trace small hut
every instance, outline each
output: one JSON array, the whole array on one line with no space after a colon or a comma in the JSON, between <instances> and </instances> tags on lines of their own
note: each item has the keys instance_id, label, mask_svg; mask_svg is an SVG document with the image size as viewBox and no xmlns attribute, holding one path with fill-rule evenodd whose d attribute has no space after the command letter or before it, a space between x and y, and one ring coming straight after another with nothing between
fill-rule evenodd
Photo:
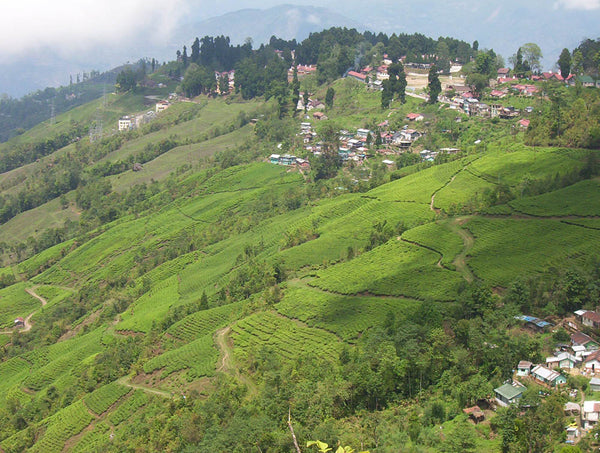
<instances>
[{"instance_id":1,"label":"small hut","mask_svg":"<svg viewBox=\"0 0 600 453\"><path fill-rule=\"evenodd\" d=\"M485 420L485 415L484 413L478 405L471 407L463 409L463 413L464 413L469 416L470 419L474 421L476 424L481 422Z\"/></svg>"},{"instance_id":2,"label":"small hut","mask_svg":"<svg viewBox=\"0 0 600 453\"><path fill-rule=\"evenodd\" d=\"M25 323L24 319L21 317L17 317L14 321L14 327L19 328L20 328L24 327Z\"/></svg>"}]
</instances>

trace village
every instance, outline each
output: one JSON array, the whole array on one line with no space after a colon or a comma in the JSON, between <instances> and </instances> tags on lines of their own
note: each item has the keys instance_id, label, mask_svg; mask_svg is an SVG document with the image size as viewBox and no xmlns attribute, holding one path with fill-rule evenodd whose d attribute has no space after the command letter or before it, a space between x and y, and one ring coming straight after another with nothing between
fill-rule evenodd
<instances>
[{"instance_id":1,"label":"village","mask_svg":"<svg viewBox=\"0 0 600 453\"><path fill-rule=\"evenodd\" d=\"M501 101L512 96L532 99L543 94L538 82L551 82L562 83L572 86L578 82L585 86L600 86L600 80L596 81L588 76L577 76L571 75L565 79L559 73L545 72L525 80L510 75L510 68L498 68L496 79L490 81L491 89L486 93L486 103L476 97L471 87L465 85L463 76L456 75L463 68L459 65L452 65L449 76L442 83L444 90L438 101L457 113L456 122L461 122L463 117L477 117L490 120L496 118L513 121L515 130L526 130L530 123L529 115L535 110L531 105L520 110ZM343 162L361 165L366 159L375 155L371 150L385 157L382 162L390 168L394 168L395 162L391 156L401 154L408 151L418 153L423 161L433 162L439 154L457 154L461 149L448 147L435 150L421 149L414 152L412 146L427 132L417 126L425 120L424 115L412 112L406 115L404 124L400 130L389 129L389 122L385 121L377 125L377 131L357 127L356 131L340 130L338 155ZM323 142L317 140L317 133L312 129L315 122L328 120L325 103L309 94L301 92L296 109L305 113L298 135L302 138L304 155L321 155ZM345 77L353 79L365 85L367 90L378 91L383 90L383 82L389 78L388 69L393 62L385 54L382 64L376 68L368 66L361 69L348 71ZM403 63L407 71L422 71L408 73L409 82L406 95L428 100L422 81L427 78L423 72L431 68L431 63L414 64ZM271 163L286 166L297 166L302 170L310 170L310 164L306 157L275 153L268 157ZM298 78L316 73L317 69L315 65L306 66L299 65L295 67ZM294 66L288 70L288 81L292 81L294 74Z\"/></svg>"},{"instance_id":2,"label":"village","mask_svg":"<svg viewBox=\"0 0 600 453\"><path fill-rule=\"evenodd\" d=\"M564 405L565 416L570 417L571 422L565 429L567 443L574 444L598 425L600 418L600 342L586 333L593 335L600 333L600 313L588 310L577 310L573 316L558 320L556 324L531 316L523 315L515 316L515 319L523 323L523 327L535 335L554 333L560 330L566 335L570 334L570 343L556 343L553 354L548 356L539 364L523 359L517 364L512 378L499 387L494 388L494 400L480 401L479 405L462 410L475 423L480 423L487 417L481 406L488 410L515 405L526 411L528 404L521 404L521 399L529 388L536 389L542 397L554 391L559 392L567 397L568 401ZM582 390L578 390L572 380L575 376L579 384L583 383Z\"/></svg>"}]
</instances>

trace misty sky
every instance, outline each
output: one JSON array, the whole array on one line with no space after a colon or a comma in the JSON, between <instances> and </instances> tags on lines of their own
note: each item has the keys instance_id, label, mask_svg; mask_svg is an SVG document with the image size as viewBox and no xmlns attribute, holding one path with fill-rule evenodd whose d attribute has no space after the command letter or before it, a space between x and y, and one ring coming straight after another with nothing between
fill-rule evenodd
<instances>
[{"instance_id":1,"label":"misty sky","mask_svg":"<svg viewBox=\"0 0 600 453\"><path fill-rule=\"evenodd\" d=\"M194 37L203 34L202 21L245 8L265 9L284 4L324 7L344 17L358 28L387 32L420 32L435 38L440 34L470 41L477 39L483 47L492 47L507 58L524 42L538 42L544 53L546 67L552 68L562 47L574 48L583 38L599 38L600 0L419 0L372 0L365 11L364 0L222 0L216 1L202 0L0 0L0 92L19 96L34 89L65 84L71 75L94 69L104 70L145 57L155 57L161 61L171 60L184 43L190 45ZM217 33L234 35L233 31L221 30ZM468 27L462 22L472 20ZM538 14L542 10L549 14Z\"/></svg>"},{"instance_id":2,"label":"misty sky","mask_svg":"<svg viewBox=\"0 0 600 453\"><path fill-rule=\"evenodd\" d=\"M138 42L150 46L155 42L163 42L169 39L177 24L192 20L201 20L244 8L265 8L284 3L280 0L268 0L259 2L247 0L224 0L217 2L202 0L57 0L34 0L10 1L4 0L0 12L0 57L4 59L21 56L26 52L49 48L66 55L99 46L109 46L115 49L129 47L129 43ZM562 8L582 11L600 9L600 0L548 0L548 5L556 9ZM303 1L294 3L329 6L336 1ZM380 2L383 8L388 2L384 0L374 0L369 3L369 8L375 8ZM478 4L479 0L466 0L463 5Z\"/></svg>"}]
</instances>

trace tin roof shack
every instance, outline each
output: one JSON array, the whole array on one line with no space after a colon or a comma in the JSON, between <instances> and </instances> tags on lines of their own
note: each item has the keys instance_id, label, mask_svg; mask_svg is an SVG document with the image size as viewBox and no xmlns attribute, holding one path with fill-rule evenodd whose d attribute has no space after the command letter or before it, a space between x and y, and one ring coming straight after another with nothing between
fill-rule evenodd
<instances>
[{"instance_id":1,"label":"tin roof shack","mask_svg":"<svg viewBox=\"0 0 600 453\"><path fill-rule=\"evenodd\" d=\"M549 369L542 365L538 365L532 369L531 375L534 379L541 383L545 384L552 387L556 387L567 383L567 378L557 371Z\"/></svg>"},{"instance_id":2,"label":"tin roof shack","mask_svg":"<svg viewBox=\"0 0 600 453\"><path fill-rule=\"evenodd\" d=\"M553 325L548 322L532 316L523 315L519 315L514 318L525 322L527 327L537 332L543 332Z\"/></svg>"},{"instance_id":3,"label":"tin roof shack","mask_svg":"<svg viewBox=\"0 0 600 453\"><path fill-rule=\"evenodd\" d=\"M519 400L526 389L526 387L518 385L512 385L507 383L495 389L494 388L496 402L501 406L506 407L517 402Z\"/></svg>"},{"instance_id":4,"label":"tin roof shack","mask_svg":"<svg viewBox=\"0 0 600 453\"><path fill-rule=\"evenodd\" d=\"M594 377L590 380L589 386L590 390L594 392L600 392L600 378Z\"/></svg>"},{"instance_id":5,"label":"tin roof shack","mask_svg":"<svg viewBox=\"0 0 600 453\"><path fill-rule=\"evenodd\" d=\"M25 323L24 318L20 317L17 317L14 321L14 327L19 328L24 327Z\"/></svg>"}]
</instances>

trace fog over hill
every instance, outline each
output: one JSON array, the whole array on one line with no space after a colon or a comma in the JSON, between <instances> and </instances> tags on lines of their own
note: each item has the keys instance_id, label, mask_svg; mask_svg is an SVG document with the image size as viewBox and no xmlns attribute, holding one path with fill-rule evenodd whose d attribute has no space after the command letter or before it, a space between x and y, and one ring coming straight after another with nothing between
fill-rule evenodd
<instances>
[{"instance_id":1,"label":"fog over hill","mask_svg":"<svg viewBox=\"0 0 600 453\"><path fill-rule=\"evenodd\" d=\"M425 0L420 2L377 0L366 7L360 0L331 0L324 2L309 0L303 5L282 5L275 1L260 2L263 9L254 8L255 3L244 0L232 0L219 3L219 14L202 1L178 0L166 7L160 2L152 0L140 3L138 10L132 7L126 12L120 11L120 20L114 20L112 15L104 14L87 25L89 32L82 25L75 38L72 32L63 36L61 30L67 30L73 21L55 25L49 37L44 25L20 29L11 22L10 11L4 11L4 30L0 38L0 93L19 96L36 89L68 83L69 74L95 69L102 71L142 57L154 57L161 61L173 59L176 51L185 44L189 47L195 37L224 34L230 36L233 43L240 43L250 36L255 47L275 35L281 38L303 40L311 32L335 26L343 26L388 33L422 33L431 37L450 36L470 42L478 40L481 48L492 48L507 59L524 43L537 42L544 53L544 68L552 69L562 48L573 49L583 38L597 38L600 33L600 0L532 0L528 2L509 0L500 3L490 0L473 1L463 0ZM39 14L52 14L50 10ZM64 16L71 11L65 8Z\"/></svg>"}]
</instances>

